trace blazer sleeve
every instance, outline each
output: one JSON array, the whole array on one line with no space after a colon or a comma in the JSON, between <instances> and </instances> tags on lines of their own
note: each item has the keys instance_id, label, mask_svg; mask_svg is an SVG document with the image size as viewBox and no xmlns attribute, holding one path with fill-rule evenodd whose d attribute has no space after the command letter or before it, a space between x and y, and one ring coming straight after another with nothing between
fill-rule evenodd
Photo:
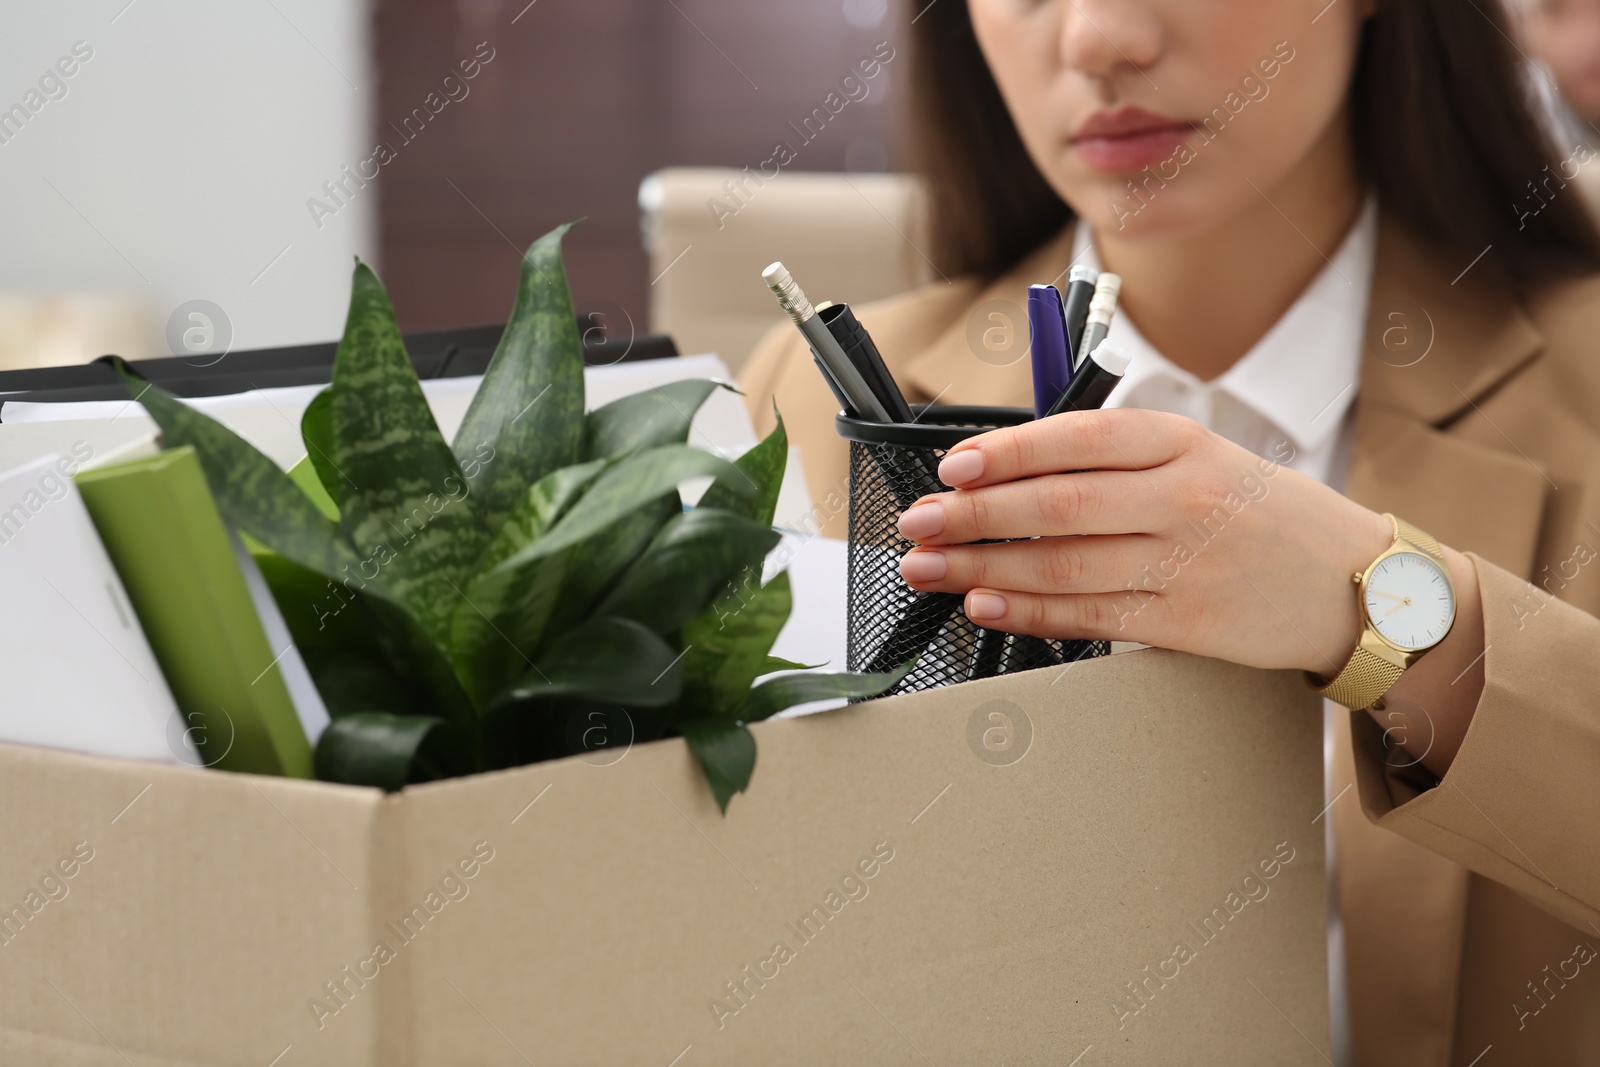
<instances>
[{"instance_id":1,"label":"blazer sleeve","mask_svg":"<svg viewBox=\"0 0 1600 1067\"><path fill-rule=\"evenodd\" d=\"M1545 911L1582 930L1600 932L1600 620L1469 552L1477 572L1485 607L1485 687L1460 749L1444 779L1437 781L1419 765L1399 769L1386 765L1383 728L1368 715L1352 716L1357 781L1364 810L1377 824L1513 889Z\"/></svg>"}]
</instances>

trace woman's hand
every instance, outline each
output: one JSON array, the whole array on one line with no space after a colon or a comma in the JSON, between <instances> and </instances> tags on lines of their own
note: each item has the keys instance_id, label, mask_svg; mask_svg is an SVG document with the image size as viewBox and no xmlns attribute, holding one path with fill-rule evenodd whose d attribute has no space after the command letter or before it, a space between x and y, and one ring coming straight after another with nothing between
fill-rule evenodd
<instances>
[{"instance_id":1,"label":"woman's hand","mask_svg":"<svg viewBox=\"0 0 1600 1067\"><path fill-rule=\"evenodd\" d=\"M974 437L951 450L939 467L940 478L958 491L925 497L899 520L902 534L920 545L902 559L901 574L916 589L963 593L968 617L986 627L1043 637L1134 641L1267 668L1298 668L1332 676L1348 661L1361 630L1352 577L1391 545L1393 531L1388 520L1307 476L1280 465L1294 454L1286 441L1277 460L1263 459L1182 417L1134 408L1066 414ZM1033 538L984 546L969 541Z\"/></svg>"}]
</instances>

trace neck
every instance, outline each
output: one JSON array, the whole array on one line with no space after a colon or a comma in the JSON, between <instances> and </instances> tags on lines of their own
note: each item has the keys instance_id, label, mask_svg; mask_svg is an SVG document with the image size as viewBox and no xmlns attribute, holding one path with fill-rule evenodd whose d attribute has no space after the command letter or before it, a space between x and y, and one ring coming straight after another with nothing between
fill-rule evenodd
<instances>
[{"instance_id":1,"label":"neck","mask_svg":"<svg viewBox=\"0 0 1600 1067\"><path fill-rule=\"evenodd\" d=\"M1246 186L1252 200L1245 209L1212 230L1175 240L1137 242L1096 234L1097 251L1104 266L1125 278L1119 314L1126 314L1158 352L1204 381L1219 376L1246 354L1290 308L1331 259L1360 214L1363 198L1344 121L1336 119L1322 140L1283 181L1259 192Z\"/></svg>"}]
</instances>

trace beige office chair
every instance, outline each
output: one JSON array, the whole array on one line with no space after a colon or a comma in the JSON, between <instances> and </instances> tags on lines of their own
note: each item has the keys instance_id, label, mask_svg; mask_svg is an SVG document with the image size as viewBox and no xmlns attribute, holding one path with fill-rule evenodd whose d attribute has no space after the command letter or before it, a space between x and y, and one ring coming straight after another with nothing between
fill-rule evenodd
<instances>
[{"instance_id":1,"label":"beige office chair","mask_svg":"<svg viewBox=\"0 0 1600 1067\"><path fill-rule=\"evenodd\" d=\"M141 294L64 292L56 293L0 293L0 370L82 364L110 352L132 360L166 355L152 302Z\"/></svg>"},{"instance_id":2,"label":"beige office chair","mask_svg":"<svg viewBox=\"0 0 1600 1067\"><path fill-rule=\"evenodd\" d=\"M813 301L836 300L859 304L917 287L937 277L925 256L928 228L919 181L906 175L783 172L764 182L757 172L706 168L668 168L646 177L639 190L644 241L651 260L650 330L672 334L682 353L715 352L736 373L762 334L785 317L759 276L773 260L782 260Z\"/></svg>"}]
</instances>

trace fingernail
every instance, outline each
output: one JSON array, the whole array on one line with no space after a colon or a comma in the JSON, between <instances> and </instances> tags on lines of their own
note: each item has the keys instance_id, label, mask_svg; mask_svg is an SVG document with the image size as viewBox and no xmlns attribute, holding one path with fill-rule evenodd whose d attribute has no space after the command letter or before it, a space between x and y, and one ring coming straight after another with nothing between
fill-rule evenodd
<instances>
[{"instance_id":1,"label":"fingernail","mask_svg":"<svg viewBox=\"0 0 1600 1067\"><path fill-rule=\"evenodd\" d=\"M917 505L904 512L898 521L898 528L902 536L910 540L921 540L936 536L944 530L945 520L944 511L941 504L934 502Z\"/></svg>"},{"instance_id":2,"label":"fingernail","mask_svg":"<svg viewBox=\"0 0 1600 1067\"><path fill-rule=\"evenodd\" d=\"M909 582L929 583L938 581L944 578L948 569L946 556L941 552L920 550L909 553L902 558L900 566L902 577Z\"/></svg>"},{"instance_id":3,"label":"fingernail","mask_svg":"<svg viewBox=\"0 0 1600 1067\"><path fill-rule=\"evenodd\" d=\"M1004 597L998 595L985 593L975 593L967 597L966 613L972 620L1000 620L1006 615L1007 603Z\"/></svg>"},{"instance_id":4,"label":"fingernail","mask_svg":"<svg viewBox=\"0 0 1600 1067\"><path fill-rule=\"evenodd\" d=\"M982 476L985 464L982 452L974 448L950 454L939 464L938 475L945 484L951 486L959 486L977 480Z\"/></svg>"}]
</instances>

